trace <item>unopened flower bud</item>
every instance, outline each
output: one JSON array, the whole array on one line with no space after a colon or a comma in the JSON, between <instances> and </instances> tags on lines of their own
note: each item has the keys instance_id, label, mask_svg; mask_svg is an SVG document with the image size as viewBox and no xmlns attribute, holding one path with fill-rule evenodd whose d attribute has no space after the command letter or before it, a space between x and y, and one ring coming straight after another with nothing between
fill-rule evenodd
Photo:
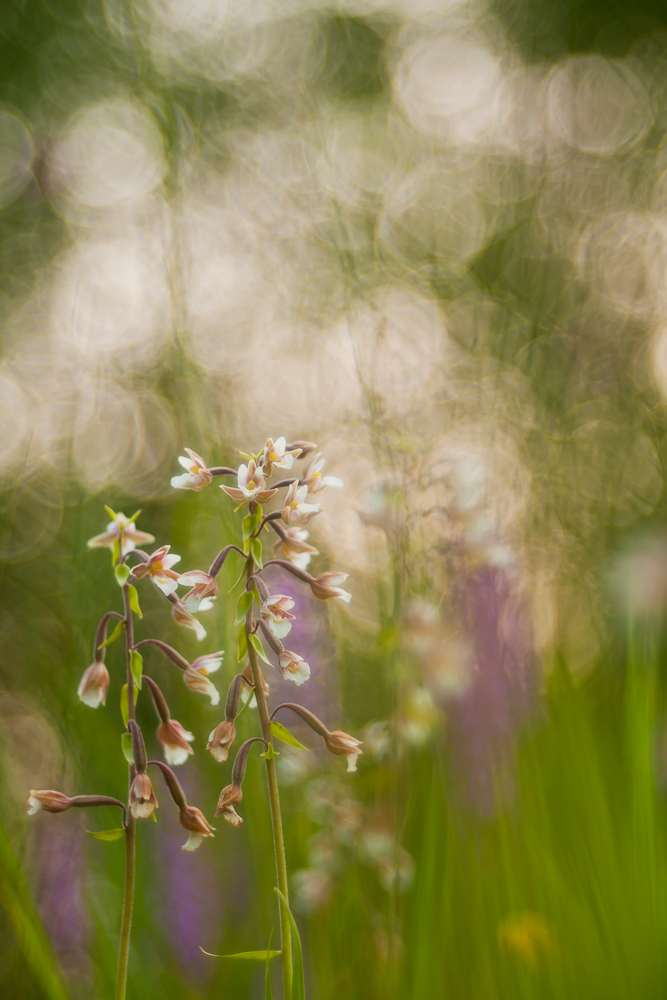
<instances>
[{"instance_id":1,"label":"unopened flower bud","mask_svg":"<svg viewBox=\"0 0 667 1000\"><path fill-rule=\"evenodd\" d=\"M133 816L138 819L142 819L149 818L158 806L158 803L149 777L145 772L141 772L136 775L130 790L130 810Z\"/></svg>"},{"instance_id":2,"label":"unopened flower bud","mask_svg":"<svg viewBox=\"0 0 667 1000\"><path fill-rule=\"evenodd\" d=\"M238 826L242 824L243 820L236 812L235 807L239 805L242 800L243 795L241 786L238 784L231 784L223 788L219 798L215 815L222 815L225 820L234 826Z\"/></svg>"},{"instance_id":3,"label":"unopened flower bud","mask_svg":"<svg viewBox=\"0 0 667 1000\"><path fill-rule=\"evenodd\" d=\"M71 805L71 799L61 792L52 790L30 790L28 801L29 806L28 815L33 815L42 810L52 813L58 813L69 809Z\"/></svg>"},{"instance_id":4,"label":"unopened flower bud","mask_svg":"<svg viewBox=\"0 0 667 1000\"><path fill-rule=\"evenodd\" d=\"M289 452L298 448L301 453L299 457L304 458L308 453L316 448L318 444L308 441L296 441L286 445L286 448Z\"/></svg>"},{"instance_id":5,"label":"unopened flower bud","mask_svg":"<svg viewBox=\"0 0 667 1000\"><path fill-rule=\"evenodd\" d=\"M341 731L330 731L323 738L328 751L333 754L338 755L343 755L347 757L347 771L350 772L356 771L357 761L357 756L363 752L358 748L361 742L353 737Z\"/></svg>"},{"instance_id":6,"label":"unopened flower bud","mask_svg":"<svg viewBox=\"0 0 667 1000\"><path fill-rule=\"evenodd\" d=\"M193 734L189 732L176 720L170 718L160 723L157 730L157 737L163 747L164 757L168 764L176 766L185 762L193 750L188 744L194 740Z\"/></svg>"},{"instance_id":7,"label":"unopened flower bud","mask_svg":"<svg viewBox=\"0 0 667 1000\"><path fill-rule=\"evenodd\" d=\"M96 661L85 670L78 688L78 696L83 703L96 709L101 704L105 704L110 678L108 671L104 663L100 661Z\"/></svg>"},{"instance_id":8,"label":"unopened flower bud","mask_svg":"<svg viewBox=\"0 0 667 1000\"><path fill-rule=\"evenodd\" d=\"M189 836L187 842L182 846L182 850L191 852L197 849L201 844L203 837L213 837L215 828L210 825L201 811L196 807L185 805L179 812L179 820L182 826L189 831Z\"/></svg>"},{"instance_id":9,"label":"unopened flower bud","mask_svg":"<svg viewBox=\"0 0 667 1000\"><path fill-rule=\"evenodd\" d=\"M279 656L279 667L284 678L292 681L299 686L307 681L310 676L310 668L308 664L300 655L288 650L284 650Z\"/></svg>"},{"instance_id":10,"label":"unopened flower bud","mask_svg":"<svg viewBox=\"0 0 667 1000\"><path fill-rule=\"evenodd\" d=\"M217 762L224 762L227 760L229 751L236 737L236 729L233 721L229 720L224 720L211 732L207 746Z\"/></svg>"},{"instance_id":11,"label":"unopened flower bud","mask_svg":"<svg viewBox=\"0 0 667 1000\"><path fill-rule=\"evenodd\" d=\"M313 595L320 600L325 600L331 598L339 598L348 604L351 598L351 594L342 589L339 585L347 579L348 574L337 572L325 572L313 580L310 584Z\"/></svg>"}]
</instances>

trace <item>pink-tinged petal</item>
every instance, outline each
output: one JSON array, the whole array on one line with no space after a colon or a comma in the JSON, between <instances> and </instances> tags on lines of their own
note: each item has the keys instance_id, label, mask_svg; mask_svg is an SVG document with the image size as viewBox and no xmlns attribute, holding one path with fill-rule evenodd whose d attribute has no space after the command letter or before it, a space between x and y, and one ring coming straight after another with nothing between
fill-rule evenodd
<instances>
[{"instance_id":1,"label":"pink-tinged petal","mask_svg":"<svg viewBox=\"0 0 667 1000\"><path fill-rule=\"evenodd\" d=\"M237 488L221 485L220 488L232 499L237 503L243 502L246 498L241 490Z\"/></svg>"},{"instance_id":2,"label":"pink-tinged petal","mask_svg":"<svg viewBox=\"0 0 667 1000\"><path fill-rule=\"evenodd\" d=\"M257 493L255 498L259 503L263 504L269 500L277 491L277 489L268 489L266 490L262 490Z\"/></svg>"},{"instance_id":3,"label":"pink-tinged petal","mask_svg":"<svg viewBox=\"0 0 667 1000\"><path fill-rule=\"evenodd\" d=\"M174 554L166 555L162 561L164 569L169 570L181 560L181 556Z\"/></svg>"},{"instance_id":4,"label":"pink-tinged petal","mask_svg":"<svg viewBox=\"0 0 667 1000\"><path fill-rule=\"evenodd\" d=\"M119 538L119 528L116 522L112 522L106 531L88 540L87 545L89 547L108 547L113 545Z\"/></svg>"},{"instance_id":5,"label":"pink-tinged petal","mask_svg":"<svg viewBox=\"0 0 667 1000\"><path fill-rule=\"evenodd\" d=\"M193 450L186 447L185 450L190 457L193 463L197 465L202 469L208 471L208 468L203 458L199 455Z\"/></svg>"},{"instance_id":6,"label":"pink-tinged petal","mask_svg":"<svg viewBox=\"0 0 667 1000\"><path fill-rule=\"evenodd\" d=\"M212 579L208 574L201 570L192 570L178 576L178 580L179 584L187 586L194 586L199 583L206 584Z\"/></svg>"}]
</instances>

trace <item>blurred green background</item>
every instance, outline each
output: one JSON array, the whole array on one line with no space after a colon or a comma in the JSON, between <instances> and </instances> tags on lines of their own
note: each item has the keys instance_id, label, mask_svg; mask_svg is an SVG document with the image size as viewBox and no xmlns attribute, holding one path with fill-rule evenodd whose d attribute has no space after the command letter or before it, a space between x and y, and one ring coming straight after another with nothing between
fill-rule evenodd
<instances>
[{"instance_id":1,"label":"blurred green background","mask_svg":"<svg viewBox=\"0 0 667 1000\"><path fill-rule=\"evenodd\" d=\"M365 741L356 775L320 751L308 730L292 727L310 751L281 750L280 773L292 900L304 941L308 994L321 1000L444 996L456 1000L663 998L667 989L665 619L667 604L667 503L664 486L667 416L667 18L660 3L409 0L247 0L5 0L0 9L0 779L0 994L14 998L110 997L113 991L123 872L122 845L95 841L84 831L117 824L112 813L24 816L29 787L125 796L126 769L120 748L122 651L110 648L111 687L106 708L92 711L75 696L101 614L121 605L108 554L85 546L106 525L105 503L129 515L141 506L140 526L182 556L182 568L206 567L223 544L240 538L240 518L214 486L199 495L170 489L184 445L223 465L279 435L316 440L345 489L323 494L326 513L311 523L316 569L348 571L352 604L331 609L274 575L271 585L296 596L295 638L313 673L298 696L328 723ZM201 955L263 948L277 927L269 811L261 761L250 758L238 830L218 821L216 837L190 855L163 789L158 824L141 823L129 998L263 997L263 970ZM222 712L187 690L165 660L144 658L180 722L195 733L195 756L178 771L189 798L210 818L230 772L203 749ZM229 565L202 644L174 625L165 602L145 584L138 637L162 637L190 657L224 647L225 661L213 680L222 693L235 672L233 566ZM137 713L150 742L156 721L144 696ZM273 699L296 695L267 670ZM250 709L239 720L242 737L257 732Z\"/></svg>"}]
</instances>

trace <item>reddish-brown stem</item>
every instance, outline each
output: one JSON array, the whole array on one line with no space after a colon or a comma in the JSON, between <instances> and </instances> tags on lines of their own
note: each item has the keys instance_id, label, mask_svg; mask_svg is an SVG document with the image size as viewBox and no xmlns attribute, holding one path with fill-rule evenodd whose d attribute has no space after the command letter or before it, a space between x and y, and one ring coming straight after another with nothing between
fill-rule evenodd
<instances>
[{"instance_id":1,"label":"reddish-brown stem","mask_svg":"<svg viewBox=\"0 0 667 1000\"><path fill-rule=\"evenodd\" d=\"M140 641L131 648L136 650L147 644L156 646L162 650L168 658L178 666L181 670L187 670L190 665L184 657L170 646L160 640L149 638Z\"/></svg>"}]
</instances>

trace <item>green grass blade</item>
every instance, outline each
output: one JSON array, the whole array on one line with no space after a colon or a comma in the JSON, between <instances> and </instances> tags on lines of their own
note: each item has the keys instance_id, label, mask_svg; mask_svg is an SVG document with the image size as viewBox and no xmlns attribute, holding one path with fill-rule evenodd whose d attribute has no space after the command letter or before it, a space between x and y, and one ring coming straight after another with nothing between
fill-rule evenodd
<instances>
[{"instance_id":1,"label":"green grass blade","mask_svg":"<svg viewBox=\"0 0 667 1000\"><path fill-rule=\"evenodd\" d=\"M292 933L294 953L294 968L291 1000L305 1000L305 990L302 946L297 926L286 899L280 890L277 887L273 889L279 896L288 916Z\"/></svg>"},{"instance_id":2,"label":"green grass blade","mask_svg":"<svg viewBox=\"0 0 667 1000\"><path fill-rule=\"evenodd\" d=\"M267 944L267 957L265 965L265 1000L273 1000L270 975L270 947L273 931L271 930Z\"/></svg>"}]
</instances>

